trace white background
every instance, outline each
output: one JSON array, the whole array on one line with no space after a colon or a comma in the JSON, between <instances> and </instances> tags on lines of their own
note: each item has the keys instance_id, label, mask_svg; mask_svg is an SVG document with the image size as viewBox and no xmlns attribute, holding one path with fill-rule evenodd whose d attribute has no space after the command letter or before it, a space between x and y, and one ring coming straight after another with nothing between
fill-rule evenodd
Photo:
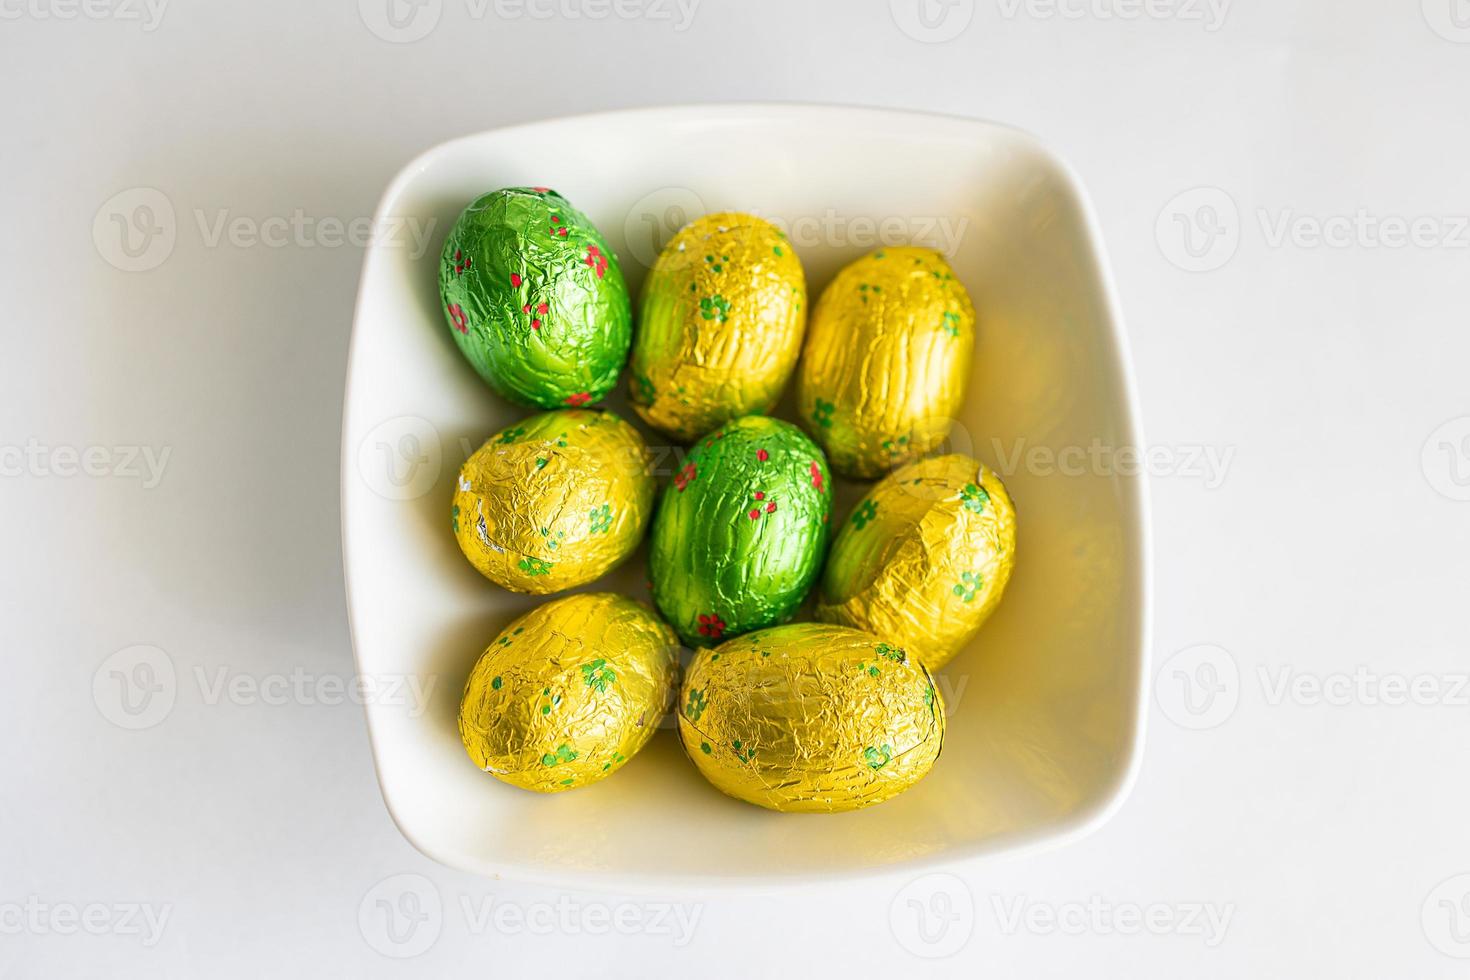
<instances>
[{"instance_id":1,"label":"white background","mask_svg":"<svg viewBox=\"0 0 1470 980\"><path fill-rule=\"evenodd\" d=\"M0 0L0 330L0 517L5 671L0 688L0 977L696 975L910 976L1465 976L1470 947L1470 800L1465 592L1470 567L1470 337L1465 325L1470 202L1470 4L1451 0L1097 0L930 0L925 22L911 0L699 0L689 20L670 2L430 0L396 32L378 1L141 4L138 0ZM1147 743L1138 784L1116 818L1088 840L1043 855L952 868L956 878L898 878L769 894L605 895L479 879L432 864L400 838L379 799L360 707L270 684L351 678L336 512L340 405L360 250L321 230L278 247L210 239L219 218L364 218L405 161L447 137L547 116L646 104L734 100L834 101L934 110L1009 122L1038 134L1072 163L1093 195L1122 295L1150 441L1179 460L1203 446L1230 460L1217 481L1179 462L1153 478L1157 596ZM172 708L141 731L121 728L108 670L162 657L177 670ZM152 227L135 188L156 188L175 212L174 241L128 259L112 214ZM419 930L391 932L380 899L402 911L407 892L422 898ZM216 682L240 676L274 693L212 696ZM698 917L688 937L662 907ZM133 905L167 917L156 935ZM68 473L88 448L93 475Z\"/></svg>"}]
</instances>

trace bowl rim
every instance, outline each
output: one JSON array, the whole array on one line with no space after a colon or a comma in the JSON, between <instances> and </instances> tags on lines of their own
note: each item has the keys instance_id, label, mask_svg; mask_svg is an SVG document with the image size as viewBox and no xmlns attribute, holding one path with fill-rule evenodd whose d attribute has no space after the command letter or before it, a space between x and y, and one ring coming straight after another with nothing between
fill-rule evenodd
<instances>
[{"instance_id":1,"label":"bowl rim","mask_svg":"<svg viewBox=\"0 0 1470 980\"><path fill-rule=\"evenodd\" d=\"M1151 680L1149 669L1153 630L1153 542L1149 478L1141 472L1130 483L1136 490L1125 503L1125 514L1136 528L1139 600L1138 672L1132 707L1132 737L1125 746L1126 758L1106 790L1063 822L882 866L736 876L677 872L656 873L556 868L514 861L485 862L456 852L451 855L413 830L401 815L382 773L380 736L371 703L362 704L379 792L396 828L419 853L444 866L496 879L628 894L690 894L714 888L733 893L758 893L862 880L880 880L945 871L957 874L988 862L1020 858L1066 846L1093 834L1123 808L1138 778L1146 732ZM925 121L953 127L1004 131L1050 163L1076 202L1088 246L1086 260L1101 293L1114 365L1127 414L1123 427L1126 444L1145 447L1136 380L1125 323L1099 220L1085 186L1069 162L1034 134L1011 124L947 113L856 104L791 101L669 104L570 114L513 123L451 138L418 153L393 176L375 209L374 227L380 226L410 184L436 160L460 146L493 135L503 137L540 128L618 120L689 117L738 119L743 115L767 118L839 115L888 123ZM356 447L351 445L354 368L369 279L379 249L370 245L363 258L345 364L339 491L340 532L348 634L356 670L362 672L353 596L351 542L348 532L349 484L354 472Z\"/></svg>"}]
</instances>

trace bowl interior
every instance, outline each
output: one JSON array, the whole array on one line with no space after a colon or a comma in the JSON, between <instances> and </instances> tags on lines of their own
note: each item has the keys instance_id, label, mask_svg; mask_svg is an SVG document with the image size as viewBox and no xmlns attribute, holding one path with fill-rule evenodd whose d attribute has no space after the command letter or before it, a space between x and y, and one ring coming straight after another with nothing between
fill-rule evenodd
<instances>
[{"instance_id":1,"label":"bowl interior","mask_svg":"<svg viewBox=\"0 0 1470 980\"><path fill-rule=\"evenodd\" d=\"M354 642L360 671L373 682L367 710L380 781L394 819L417 847L452 866L525 878L633 880L814 878L1007 849L1073 831L1104 811L1125 784L1135 750L1146 600L1142 478L1088 447L1125 447L1137 442L1121 336L1085 203L1066 169L1029 136L987 123L898 113L789 106L650 110L543 123L474 136L436 148L405 169L382 202L379 239L367 256L353 340L344 427L343 528ZM506 185L552 185L593 219L617 251L634 295L661 244L689 218L711 210L751 210L785 226L804 264L813 299L842 265L882 244L925 243L944 250L975 301L980 327L967 401L950 442L999 470L1018 506L1018 561L1005 599L980 636L937 677L949 711L947 744L932 774L900 798L869 810L839 815L784 815L767 812L720 795L686 761L671 730L663 731L613 779L550 798L509 787L475 769L460 746L454 723L461 686L475 658L502 626L540 600L501 591L464 561L449 530L449 502L458 465L492 432L528 413L491 393L458 354L440 312L436 280L438 251L458 212L480 192ZM642 552L591 588L649 598ZM664 476L675 471L680 449L646 431ZM840 486L835 520L844 517L865 486ZM620 390L608 404L631 420Z\"/></svg>"}]
</instances>

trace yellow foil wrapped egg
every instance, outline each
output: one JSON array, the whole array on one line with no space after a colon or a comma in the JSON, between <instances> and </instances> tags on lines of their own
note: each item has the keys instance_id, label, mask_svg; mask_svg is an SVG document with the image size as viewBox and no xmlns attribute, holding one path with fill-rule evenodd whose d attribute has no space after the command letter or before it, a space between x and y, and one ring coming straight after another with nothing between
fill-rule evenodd
<instances>
[{"instance_id":1,"label":"yellow foil wrapped egg","mask_svg":"<svg viewBox=\"0 0 1470 980\"><path fill-rule=\"evenodd\" d=\"M942 747L945 721L942 701L927 670L903 649L863 632L839 626L804 623L778 626L745 635L698 654L687 670L679 700L678 727L684 748L702 774L717 788L736 798L775 810L829 812L855 809L882 802L908 789L930 770Z\"/></svg>"},{"instance_id":2,"label":"yellow foil wrapped egg","mask_svg":"<svg viewBox=\"0 0 1470 980\"><path fill-rule=\"evenodd\" d=\"M1001 599L1015 562L1016 513L1004 485L993 471L967 456L955 454L923 460L905 466L878 483L856 507L837 535L828 557L816 612L817 619L863 629L909 650L931 671L943 666L975 635Z\"/></svg>"},{"instance_id":3,"label":"yellow foil wrapped egg","mask_svg":"<svg viewBox=\"0 0 1470 980\"><path fill-rule=\"evenodd\" d=\"M632 426L607 410L566 409L535 415L496 433L467 460L458 476L451 515L453 529L464 556L485 576L510 591L539 594L552 593L591 582L625 559L637 547L651 511L655 488L642 438Z\"/></svg>"},{"instance_id":4,"label":"yellow foil wrapped egg","mask_svg":"<svg viewBox=\"0 0 1470 980\"><path fill-rule=\"evenodd\" d=\"M947 436L964 399L974 345L975 313L969 296L942 255L925 247L882 248L844 267L823 292L813 312L798 378L798 411L804 425L826 452L833 469L846 476L870 480L938 447Z\"/></svg>"},{"instance_id":5,"label":"yellow foil wrapped egg","mask_svg":"<svg viewBox=\"0 0 1470 980\"><path fill-rule=\"evenodd\" d=\"M805 280L799 260L783 233L767 221L747 214L720 213L703 216L681 229L667 244L644 283L632 353L630 399L639 415L653 427L687 443L737 417L768 412L775 404L799 357L806 320Z\"/></svg>"},{"instance_id":6,"label":"yellow foil wrapped egg","mask_svg":"<svg viewBox=\"0 0 1470 980\"><path fill-rule=\"evenodd\" d=\"M669 706L677 685L678 639L647 607L620 595L579 594L547 602L509 625L485 650L469 675L460 709L459 730L468 755L479 768L512 785L549 794L594 783L614 773L649 740Z\"/></svg>"}]
</instances>

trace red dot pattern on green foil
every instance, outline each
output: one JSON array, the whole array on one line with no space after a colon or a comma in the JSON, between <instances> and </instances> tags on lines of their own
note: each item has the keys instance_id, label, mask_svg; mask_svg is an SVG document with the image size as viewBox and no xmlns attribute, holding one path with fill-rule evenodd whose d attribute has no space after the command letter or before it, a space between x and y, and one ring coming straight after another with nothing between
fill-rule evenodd
<instances>
[{"instance_id":1,"label":"red dot pattern on green foil","mask_svg":"<svg viewBox=\"0 0 1470 980\"><path fill-rule=\"evenodd\" d=\"M599 247L593 244L589 244L587 254L583 262L595 271L599 279L603 278L608 267L607 257L600 251Z\"/></svg>"},{"instance_id":2,"label":"red dot pattern on green foil","mask_svg":"<svg viewBox=\"0 0 1470 980\"><path fill-rule=\"evenodd\" d=\"M454 327L458 332L467 334L468 329L467 324L467 318L462 308L459 304L448 304L447 311L451 318Z\"/></svg>"},{"instance_id":3,"label":"red dot pattern on green foil","mask_svg":"<svg viewBox=\"0 0 1470 980\"><path fill-rule=\"evenodd\" d=\"M777 505L775 501L765 502L766 494L762 491L755 491L752 496L757 505L748 512L748 517L752 520L757 520L761 516L763 512L768 514L777 511ZM764 501L764 506L758 506Z\"/></svg>"}]
</instances>

